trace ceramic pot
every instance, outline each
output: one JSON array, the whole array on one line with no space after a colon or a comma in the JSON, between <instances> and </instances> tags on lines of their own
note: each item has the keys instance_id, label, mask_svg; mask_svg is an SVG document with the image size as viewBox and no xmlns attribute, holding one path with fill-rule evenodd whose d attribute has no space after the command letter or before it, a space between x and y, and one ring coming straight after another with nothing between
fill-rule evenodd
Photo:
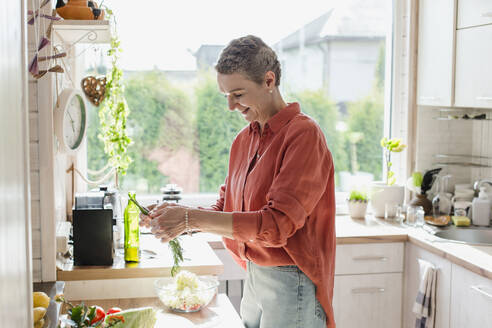
<instances>
[{"instance_id":1,"label":"ceramic pot","mask_svg":"<svg viewBox=\"0 0 492 328\"><path fill-rule=\"evenodd\" d=\"M367 207L368 202L366 201L355 201L347 200L349 212L350 217L355 218L361 219L365 218Z\"/></svg>"},{"instance_id":2,"label":"ceramic pot","mask_svg":"<svg viewBox=\"0 0 492 328\"><path fill-rule=\"evenodd\" d=\"M385 204L393 204L402 205L404 201L404 186L396 185L388 185L384 182L372 182L371 199L371 205L374 216L382 218L385 216Z\"/></svg>"},{"instance_id":3,"label":"ceramic pot","mask_svg":"<svg viewBox=\"0 0 492 328\"><path fill-rule=\"evenodd\" d=\"M412 199L412 201L408 204L411 206L422 206L426 215L432 215L432 202L425 196L427 195L417 194L416 193L416 197Z\"/></svg>"},{"instance_id":4,"label":"ceramic pot","mask_svg":"<svg viewBox=\"0 0 492 328\"><path fill-rule=\"evenodd\" d=\"M105 11L99 8L95 16L92 8L88 6L88 0L69 0L65 6L60 7L56 9L58 15L65 19L70 20L102 20L104 17Z\"/></svg>"}]
</instances>

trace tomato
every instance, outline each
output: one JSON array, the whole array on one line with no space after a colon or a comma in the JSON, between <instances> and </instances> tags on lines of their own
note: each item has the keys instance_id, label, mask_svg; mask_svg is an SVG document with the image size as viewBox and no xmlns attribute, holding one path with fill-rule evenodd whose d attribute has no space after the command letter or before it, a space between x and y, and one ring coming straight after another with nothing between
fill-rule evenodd
<instances>
[{"instance_id":1,"label":"tomato","mask_svg":"<svg viewBox=\"0 0 492 328\"><path fill-rule=\"evenodd\" d=\"M103 308L99 306L95 306L96 309L94 318L91 320L90 325L94 325L93 324L98 322L104 319L106 315L105 312Z\"/></svg>"},{"instance_id":2,"label":"tomato","mask_svg":"<svg viewBox=\"0 0 492 328\"><path fill-rule=\"evenodd\" d=\"M120 312L122 311L122 309L118 307L113 307L109 309L106 313L106 315L108 315Z\"/></svg>"}]
</instances>

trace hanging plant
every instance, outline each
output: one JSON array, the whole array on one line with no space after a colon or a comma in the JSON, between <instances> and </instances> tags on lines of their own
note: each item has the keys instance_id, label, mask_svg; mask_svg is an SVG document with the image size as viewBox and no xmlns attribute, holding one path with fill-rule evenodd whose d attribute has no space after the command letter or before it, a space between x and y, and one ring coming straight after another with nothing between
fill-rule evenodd
<instances>
[{"instance_id":1,"label":"hanging plant","mask_svg":"<svg viewBox=\"0 0 492 328\"><path fill-rule=\"evenodd\" d=\"M109 20L113 19L114 25L113 37L112 37L108 54L111 58L112 68L107 74L106 95L103 103L99 112L99 116L101 127L101 132L98 136L104 143L104 152L108 155L110 165L116 169L117 174L125 175L131 160L126 150L132 141L127 134L127 119L130 111L126 102L124 95L124 87L122 81L123 73L121 69L118 65L119 56L121 52L120 43L116 31L116 21L112 10L106 7L106 13Z\"/></svg>"}]
</instances>

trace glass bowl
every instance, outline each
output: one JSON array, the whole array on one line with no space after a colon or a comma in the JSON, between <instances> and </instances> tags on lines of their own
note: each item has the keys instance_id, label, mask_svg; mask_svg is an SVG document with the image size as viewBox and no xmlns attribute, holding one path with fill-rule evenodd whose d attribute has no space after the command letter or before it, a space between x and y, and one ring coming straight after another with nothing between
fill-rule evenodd
<instances>
[{"instance_id":1,"label":"glass bowl","mask_svg":"<svg viewBox=\"0 0 492 328\"><path fill-rule=\"evenodd\" d=\"M198 281L198 285L193 288L187 287L178 290L176 280L171 277L162 278L155 280L154 285L157 295L166 308L176 312L186 313L191 312L196 312L207 306L212 300L217 293L219 283L217 277L213 276L197 276Z\"/></svg>"}]
</instances>

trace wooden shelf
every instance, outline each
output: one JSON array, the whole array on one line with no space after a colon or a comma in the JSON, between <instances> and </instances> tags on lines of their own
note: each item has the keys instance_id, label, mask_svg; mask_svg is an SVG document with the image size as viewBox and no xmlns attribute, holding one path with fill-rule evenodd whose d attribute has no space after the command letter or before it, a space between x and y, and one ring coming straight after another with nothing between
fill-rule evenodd
<instances>
[{"instance_id":1,"label":"wooden shelf","mask_svg":"<svg viewBox=\"0 0 492 328\"><path fill-rule=\"evenodd\" d=\"M109 43L111 40L111 32L109 20L61 20L53 22L53 29L55 36L62 40L63 42L71 44L80 43Z\"/></svg>"},{"instance_id":2,"label":"wooden shelf","mask_svg":"<svg viewBox=\"0 0 492 328\"><path fill-rule=\"evenodd\" d=\"M72 261L63 262L59 260L57 262L57 280L66 281L89 280L138 278L161 277L170 276L170 271L173 265L173 258L167 244L162 243L152 235L145 234L141 234L140 239L140 243L142 254L139 263L128 263L124 261L123 253L118 249L112 266L74 266ZM181 236L181 242L186 260L182 264L182 269L190 271L199 275L220 275L224 269L223 264L206 242L189 236Z\"/></svg>"}]
</instances>

